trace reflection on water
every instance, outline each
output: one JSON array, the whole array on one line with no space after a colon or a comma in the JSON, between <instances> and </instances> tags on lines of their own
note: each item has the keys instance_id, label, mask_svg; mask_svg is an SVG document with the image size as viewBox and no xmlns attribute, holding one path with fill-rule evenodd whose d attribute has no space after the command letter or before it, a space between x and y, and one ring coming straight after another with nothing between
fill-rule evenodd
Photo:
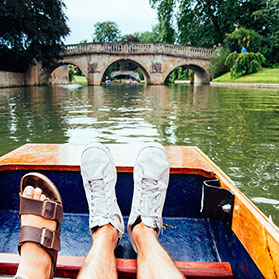
<instances>
[{"instance_id":1,"label":"reflection on water","mask_svg":"<svg viewBox=\"0 0 279 279\"><path fill-rule=\"evenodd\" d=\"M225 88L204 86L175 85L171 86L108 85L104 87L41 87L6 89L0 89L0 156L28 142L39 143L80 143L85 144L95 140L105 143L129 143L155 140L165 145L197 145L236 182L237 186L249 197L268 215L272 215L275 223L279 223L279 91L250 89Z\"/></svg>"}]
</instances>

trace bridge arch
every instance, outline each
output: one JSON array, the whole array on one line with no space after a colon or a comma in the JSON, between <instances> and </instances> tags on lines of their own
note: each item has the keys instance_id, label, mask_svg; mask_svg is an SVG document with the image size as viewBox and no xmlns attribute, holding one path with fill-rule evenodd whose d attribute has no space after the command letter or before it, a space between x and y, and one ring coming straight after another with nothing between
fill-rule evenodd
<instances>
[{"instance_id":1,"label":"bridge arch","mask_svg":"<svg viewBox=\"0 0 279 279\"><path fill-rule=\"evenodd\" d=\"M189 63L181 63L176 65L175 66L175 67L169 69L169 70L164 77L164 82L165 82L168 76L176 69L182 66L186 66L186 67L194 72L195 76L194 75L195 80L194 83L197 84L205 84L209 83L210 79L210 75L208 71L202 66L197 64Z\"/></svg>"},{"instance_id":2,"label":"bridge arch","mask_svg":"<svg viewBox=\"0 0 279 279\"><path fill-rule=\"evenodd\" d=\"M130 71L120 70L119 71L115 71L111 72L111 77L114 78L118 76L130 76L134 78L135 79L139 79L139 73L134 71Z\"/></svg>"},{"instance_id":3,"label":"bridge arch","mask_svg":"<svg viewBox=\"0 0 279 279\"><path fill-rule=\"evenodd\" d=\"M81 63L77 63L72 61L68 61L62 60L64 61L60 61L54 64L53 66L49 67L47 71L43 70L41 72L39 78L40 85L49 84L49 81L51 74L53 71L61 66L66 65L72 65L78 67L82 72L85 76L88 81L88 77L87 70L86 72Z\"/></svg>"},{"instance_id":4,"label":"bridge arch","mask_svg":"<svg viewBox=\"0 0 279 279\"><path fill-rule=\"evenodd\" d=\"M104 68L101 74L102 80L107 69L115 63L116 63L120 61L124 61L132 63L138 67L142 71L145 81L145 82L147 85L150 81L150 77L147 71L143 65L142 67L142 64L134 59L120 58L118 58L114 60L109 62Z\"/></svg>"}]
</instances>

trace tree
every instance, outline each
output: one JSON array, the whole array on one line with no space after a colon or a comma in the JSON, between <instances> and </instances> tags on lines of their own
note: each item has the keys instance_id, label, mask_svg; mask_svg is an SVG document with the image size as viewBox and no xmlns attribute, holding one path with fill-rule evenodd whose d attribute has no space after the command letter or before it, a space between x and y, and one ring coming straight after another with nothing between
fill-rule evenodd
<instances>
[{"instance_id":1,"label":"tree","mask_svg":"<svg viewBox=\"0 0 279 279\"><path fill-rule=\"evenodd\" d=\"M176 30L177 37L176 42L186 45L190 42L194 46L198 46L211 47L223 42L227 34L234 32L238 27L241 31L246 30L244 33L250 32L250 37L252 36L257 40L252 43L252 39L250 42L253 47L259 47L254 44L261 42L258 50L266 56L266 65L279 64L279 0L175 0L150 0L151 6L157 10L159 22L160 32L165 39L168 30ZM172 23L176 22L176 26ZM240 31L239 33L234 35L240 35Z\"/></svg>"},{"instance_id":2,"label":"tree","mask_svg":"<svg viewBox=\"0 0 279 279\"><path fill-rule=\"evenodd\" d=\"M236 51L240 52L241 49L244 45L248 51L253 52L257 52L261 49L264 39L260 34L253 30L242 28L237 28L234 32L227 34L226 33L225 43L229 46L232 51Z\"/></svg>"},{"instance_id":3,"label":"tree","mask_svg":"<svg viewBox=\"0 0 279 279\"><path fill-rule=\"evenodd\" d=\"M271 65L277 62L277 66L279 62L279 0L264 0L263 3L262 8L254 12L253 15L258 21L263 22L262 30L261 30L260 34L264 36L265 40L265 43L260 52L264 53L267 59L267 64Z\"/></svg>"},{"instance_id":4,"label":"tree","mask_svg":"<svg viewBox=\"0 0 279 279\"><path fill-rule=\"evenodd\" d=\"M212 58L210 61L209 70L210 76L211 74L212 78L215 78L225 73L229 70L229 67L225 65L225 63L226 57L230 54L230 50L228 48L224 48L221 46L220 46L216 48L213 53Z\"/></svg>"},{"instance_id":5,"label":"tree","mask_svg":"<svg viewBox=\"0 0 279 279\"><path fill-rule=\"evenodd\" d=\"M110 21L107 21L103 22L97 22L94 26L95 32L94 30L93 40L97 42L118 42L120 38L120 30L118 29L118 25L114 22Z\"/></svg>"},{"instance_id":6,"label":"tree","mask_svg":"<svg viewBox=\"0 0 279 279\"><path fill-rule=\"evenodd\" d=\"M29 66L38 61L42 62L43 67L48 67L55 59L59 59L63 46L62 40L71 32L66 24L66 17L63 11L65 6L62 0L46 0L42 1L28 0L0 0L0 52L1 70L7 70L25 72Z\"/></svg>"},{"instance_id":7,"label":"tree","mask_svg":"<svg viewBox=\"0 0 279 279\"><path fill-rule=\"evenodd\" d=\"M246 27L244 28L253 29L257 31L262 29L263 24L263 20L258 20L254 14L254 12L264 8L264 2L273 0L187 0L150 0L151 6L157 9L158 16L160 27L164 27L166 29L170 28L174 30L173 24L174 18L176 19L178 36L177 41L183 44L187 44L190 41L192 45L199 46L211 46L223 42L226 33L232 33L236 25Z\"/></svg>"},{"instance_id":8,"label":"tree","mask_svg":"<svg viewBox=\"0 0 279 279\"><path fill-rule=\"evenodd\" d=\"M189 68L186 66L180 66L172 71L168 76L166 80L166 83L174 83L174 81L179 80L189 80L190 76Z\"/></svg>"},{"instance_id":9,"label":"tree","mask_svg":"<svg viewBox=\"0 0 279 279\"><path fill-rule=\"evenodd\" d=\"M262 4L262 0L198 0L197 1L191 0L181 0L178 15L179 39L182 43L186 43L187 41L191 41L193 45L202 46L214 45L223 42L226 33L232 33L236 26L241 26L250 29L259 30L262 23L257 21L253 15L253 12L261 8ZM194 23L192 27L192 22Z\"/></svg>"},{"instance_id":10,"label":"tree","mask_svg":"<svg viewBox=\"0 0 279 279\"><path fill-rule=\"evenodd\" d=\"M159 22L159 38L161 42L168 43L174 43L176 39L176 35L175 30L173 26L173 20L174 10L176 6L176 0L150 0L151 6L156 9L157 9L158 18Z\"/></svg>"},{"instance_id":11,"label":"tree","mask_svg":"<svg viewBox=\"0 0 279 279\"><path fill-rule=\"evenodd\" d=\"M234 78L242 77L241 76L250 74L255 73L262 69L262 64L264 63L265 59L264 55L260 53L255 53L251 52L241 53L233 52L227 57L225 61L225 65L230 67L231 76Z\"/></svg>"},{"instance_id":12,"label":"tree","mask_svg":"<svg viewBox=\"0 0 279 279\"><path fill-rule=\"evenodd\" d=\"M139 38L140 38L140 42L149 43L153 43L158 42L160 41L159 28L159 24L153 26L152 31L147 31L140 33Z\"/></svg>"},{"instance_id":13,"label":"tree","mask_svg":"<svg viewBox=\"0 0 279 279\"><path fill-rule=\"evenodd\" d=\"M155 25L152 29L152 31L147 31L139 33L140 32L136 32L132 34L123 35L120 41L123 42L132 42L136 43L137 42L148 43L152 43L159 42L159 25Z\"/></svg>"},{"instance_id":14,"label":"tree","mask_svg":"<svg viewBox=\"0 0 279 279\"><path fill-rule=\"evenodd\" d=\"M122 36L120 40L120 42L128 43L131 42L136 43L140 42L139 33L136 33L132 34L127 34Z\"/></svg>"}]
</instances>

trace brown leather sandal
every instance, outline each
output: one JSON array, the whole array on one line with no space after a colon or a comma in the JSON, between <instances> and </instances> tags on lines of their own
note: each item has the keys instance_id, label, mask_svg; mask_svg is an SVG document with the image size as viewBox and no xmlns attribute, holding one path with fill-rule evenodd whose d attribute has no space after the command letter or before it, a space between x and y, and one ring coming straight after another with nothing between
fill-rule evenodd
<instances>
[{"instance_id":1,"label":"brown leather sandal","mask_svg":"<svg viewBox=\"0 0 279 279\"><path fill-rule=\"evenodd\" d=\"M29 242L36 243L46 251L50 255L52 262L52 269L50 274L50 278L53 278L57 260L58 251L60 251L60 240L61 222L63 218L63 209L61 197L56 187L52 182L52 181L42 174L33 172L35 173L28 173L22 177L20 185L20 206L19 215L30 214L40 216L44 218L53 220L57 222L57 226L55 231L52 231L46 228L39 228L31 226L21 226L21 230L18 249L20 255L22 243ZM30 185L35 188L37 187L41 188L42 192L46 195L47 199L43 201L27 198L22 196L25 187Z\"/></svg>"}]
</instances>

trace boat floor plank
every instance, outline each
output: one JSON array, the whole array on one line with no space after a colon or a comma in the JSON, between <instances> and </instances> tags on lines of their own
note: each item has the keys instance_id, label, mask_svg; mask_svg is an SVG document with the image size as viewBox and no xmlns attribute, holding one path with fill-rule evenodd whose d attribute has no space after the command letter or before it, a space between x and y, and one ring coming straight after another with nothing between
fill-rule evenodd
<instances>
[{"instance_id":1,"label":"boat floor plank","mask_svg":"<svg viewBox=\"0 0 279 279\"><path fill-rule=\"evenodd\" d=\"M174 260L181 261L190 261L213 262L220 261L214 240L210 231L207 219L195 218L177 218L165 217L164 222L165 227L159 237L159 240L163 246L170 254ZM86 256L91 247L92 239L88 227L88 214L70 214L66 213L62 222L61 237L61 250L60 255L65 256ZM17 211L5 210L0 210L0 253L17 253L17 245L20 229L20 223ZM132 248L128 237L128 233L126 232L121 243L116 250L116 258L136 259L136 255ZM129 217L124 216L125 226Z\"/></svg>"}]
</instances>

